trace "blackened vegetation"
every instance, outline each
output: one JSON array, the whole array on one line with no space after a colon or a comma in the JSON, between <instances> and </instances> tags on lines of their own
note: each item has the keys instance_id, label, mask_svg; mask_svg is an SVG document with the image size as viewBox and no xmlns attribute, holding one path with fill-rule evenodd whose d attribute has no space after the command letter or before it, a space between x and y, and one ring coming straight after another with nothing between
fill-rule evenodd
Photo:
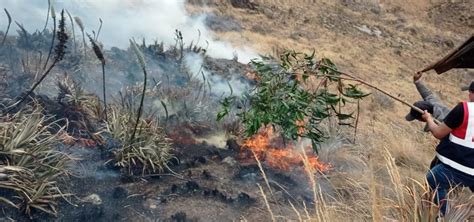
<instances>
[{"instance_id":1,"label":"blackened vegetation","mask_svg":"<svg viewBox=\"0 0 474 222\"><path fill-rule=\"evenodd\" d=\"M74 136L87 139L93 139L92 134L97 132L99 119L97 118L101 113L97 96L85 92L80 84L68 75L65 75L63 79L57 82L58 94L56 98L56 104L49 104L47 107L50 114L54 114L58 120L64 124L68 124L68 133Z\"/></svg>"},{"instance_id":2,"label":"blackened vegetation","mask_svg":"<svg viewBox=\"0 0 474 222\"><path fill-rule=\"evenodd\" d=\"M49 130L57 134L55 138L61 145L55 144L47 148L76 157L75 161L64 162L64 168L72 172L72 176L57 183L78 198L68 198L74 205L55 199L52 203L54 212L60 221L81 221L93 219L97 221L114 221L135 218L138 212L147 218L173 218L189 220L191 213L175 208L173 216L161 217L159 211L145 205L144 200L151 200L163 207L172 207L182 201L212 201L233 212L238 212L254 205L258 197L248 188L240 188L249 181L232 177L239 166L232 167L222 162L226 157L238 159L238 144L234 144L233 150L218 148L209 144L197 142L195 136L204 137L216 132L215 114L221 94L214 93L212 78L224 82L235 77L245 84L252 82L240 76L251 68L247 65L241 64L235 60L217 59L206 56L206 45L200 44L199 38L189 44L185 44L183 35L176 31L176 43L168 48L158 41L147 45L145 41L136 46L143 54L143 60L147 62L149 84L144 87L140 71L144 68L132 59L134 55L129 51L116 48L103 51L95 40L90 42L92 50L86 51L86 56L82 56L83 52L65 51L74 46L68 40L64 15L62 11L56 35L54 54L47 70L43 72L42 67L53 34L49 31L30 33L20 25L19 37L6 39L5 46L0 48L0 84L6 86L0 98L1 107L7 107L17 101L22 101L22 106L18 103L7 115L14 114L21 109L34 106L41 108L40 115L52 116L45 121L52 124ZM178 140L169 150L173 153L162 160L167 165L147 171L145 177L141 168L148 165L138 163L130 168L131 175L116 165L115 156L124 144L108 132L103 118L105 112L109 112L109 123L112 117L113 110L125 109L123 122L136 123L129 116L136 117L141 95L145 95L142 116L139 120L135 144L146 145L140 138L145 137L165 141L168 135L175 135ZM92 52L103 65L107 57L107 70L115 78L107 78L101 83L93 80L100 79L100 70ZM7 207L4 214L0 215L26 221L30 216L23 216L24 210L17 213L15 207ZM41 210L33 209L29 212L35 220L54 220L44 214L37 214ZM107 109L102 108L99 97L102 93L112 99ZM107 86L107 93L101 92L94 91L101 86ZM149 129L159 129L160 138L154 132ZM3 197L15 194L1 191ZM36 88L39 84L45 86L41 91ZM10 100L21 94L20 100ZM189 66L200 66L197 71ZM256 182L263 183L262 179L255 178ZM195 58L201 61L194 65ZM227 170L232 173L219 174ZM30 85L35 86L28 90Z\"/></svg>"},{"instance_id":3,"label":"blackened vegetation","mask_svg":"<svg viewBox=\"0 0 474 222\"><path fill-rule=\"evenodd\" d=\"M89 35L87 35L92 45L92 48L96 56L102 64L105 64L105 58L102 52L102 51L96 41L88 34Z\"/></svg>"},{"instance_id":4,"label":"blackened vegetation","mask_svg":"<svg viewBox=\"0 0 474 222\"><path fill-rule=\"evenodd\" d=\"M41 77L33 86L10 110L15 107L21 105L21 103L25 101L25 100L40 84L50 72L58 62L62 60L65 54L66 45L68 38L67 34L66 33L65 24L64 9L61 13L60 27L59 28L58 35L58 39L59 41L55 49L55 58L53 62L50 66L43 74Z\"/></svg>"},{"instance_id":5,"label":"blackened vegetation","mask_svg":"<svg viewBox=\"0 0 474 222\"><path fill-rule=\"evenodd\" d=\"M202 187L195 181L192 180L182 184L172 184L170 188L161 195L166 196L170 196L171 194L175 194L181 197L198 196L215 200L227 204L239 207L248 206L255 203L255 199L245 192L241 192L236 195L229 194L224 190L220 190L216 188ZM160 199L161 203L165 203L171 200L173 198L169 198L165 199Z\"/></svg>"},{"instance_id":6,"label":"blackened vegetation","mask_svg":"<svg viewBox=\"0 0 474 222\"><path fill-rule=\"evenodd\" d=\"M44 65L43 69L46 69L47 66L53 49L55 40L56 38L56 16L55 11L53 6L50 6L51 16L53 20L53 36L51 40L51 43L49 52L47 56L46 61Z\"/></svg>"},{"instance_id":7,"label":"blackened vegetation","mask_svg":"<svg viewBox=\"0 0 474 222\"><path fill-rule=\"evenodd\" d=\"M142 53L138 48L135 42L131 40L130 39L131 46L135 54L136 55L142 70L144 78L143 79L143 88L140 99L140 103L138 108L137 115L135 123L133 130L133 132L130 139L130 147L134 142L135 136L141 116L142 116L144 101L147 83L147 78L148 76L146 68L145 61L144 57ZM182 36L180 36L181 42L182 40ZM182 58L183 57L179 58L182 59Z\"/></svg>"},{"instance_id":8,"label":"blackened vegetation","mask_svg":"<svg viewBox=\"0 0 474 222\"><path fill-rule=\"evenodd\" d=\"M60 18L58 29L59 29L57 33L58 43L55 48L55 61L58 62L62 60L63 60L65 53L66 55L67 42L69 38L69 37L66 32L64 10L62 10L61 13L61 20Z\"/></svg>"}]
</instances>

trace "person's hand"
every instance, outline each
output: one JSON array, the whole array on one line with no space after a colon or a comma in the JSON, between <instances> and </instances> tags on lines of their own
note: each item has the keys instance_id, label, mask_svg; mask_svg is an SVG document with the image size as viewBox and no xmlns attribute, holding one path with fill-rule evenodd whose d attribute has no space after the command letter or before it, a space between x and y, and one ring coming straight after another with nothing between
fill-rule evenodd
<instances>
[{"instance_id":1,"label":"person's hand","mask_svg":"<svg viewBox=\"0 0 474 222\"><path fill-rule=\"evenodd\" d=\"M431 114L426 110L425 109L422 115L422 119L427 122L432 121L433 121L433 118Z\"/></svg>"},{"instance_id":2,"label":"person's hand","mask_svg":"<svg viewBox=\"0 0 474 222\"><path fill-rule=\"evenodd\" d=\"M416 72L413 76L413 82L415 82L419 80L422 76L422 72Z\"/></svg>"}]
</instances>

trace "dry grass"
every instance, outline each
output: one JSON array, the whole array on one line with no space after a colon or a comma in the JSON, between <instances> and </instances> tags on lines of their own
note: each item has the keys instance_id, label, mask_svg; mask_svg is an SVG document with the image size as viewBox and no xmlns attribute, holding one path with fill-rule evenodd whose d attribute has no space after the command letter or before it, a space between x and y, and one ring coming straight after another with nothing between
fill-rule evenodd
<instances>
[{"instance_id":1,"label":"dry grass","mask_svg":"<svg viewBox=\"0 0 474 222\"><path fill-rule=\"evenodd\" d=\"M285 207L293 209L295 215L280 215L275 213L268 202L268 198L273 195L271 188L265 193L263 188L258 185L264 200L267 209L272 218L282 218L286 220L311 221L412 221L426 222L433 221L438 217L438 209L437 205L433 203L433 195L424 181L414 179L402 178L400 168L396 165L395 160L391 153L385 149L384 157L386 166L381 173L373 170L368 171L369 176L364 179L359 178L359 180L353 179L355 176L349 176L345 178L345 182L340 185L345 187L338 187L337 183L332 183L332 189L337 190L345 189L353 191L352 196L345 196L341 195L331 196L324 192L322 187L319 185L318 180L322 179L315 170L309 165L306 156L304 168L308 177L309 183L313 192L313 199L314 209L310 209L306 207L298 210L290 200ZM444 218L445 221L467 221L473 217L474 201L474 196L460 189L453 189L449 195L449 209ZM384 177L388 177L390 183L387 183L385 178L375 175L380 173L384 174ZM259 166L265 181L269 183L261 166ZM302 203L305 206L310 203ZM280 203L282 206L286 203Z\"/></svg>"},{"instance_id":2,"label":"dry grass","mask_svg":"<svg viewBox=\"0 0 474 222\"><path fill-rule=\"evenodd\" d=\"M166 136L163 128L160 127L157 121L150 119L141 119L138 125L134 140L130 145L130 140L135 127L135 124L131 117L135 112L122 108L112 107L110 108L109 119L107 129L115 139L121 142L122 147L114 151L114 164L119 167L123 168L129 174L135 174L137 169L141 169L141 175L148 173L163 172L167 167L168 161L173 157L171 153L171 141Z\"/></svg>"},{"instance_id":3,"label":"dry grass","mask_svg":"<svg viewBox=\"0 0 474 222\"><path fill-rule=\"evenodd\" d=\"M69 75L66 75L58 81L56 85L58 90L57 100L60 105L60 110L57 110L58 115L67 120L69 123L68 131L76 135L80 135L94 133L97 126L104 117L104 112L100 105L100 101L97 96L85 92L80 84L73 80Z\"/></svg>"},{"instance_id":4,"label":"dry grass","mask_svg":"<svg viewBox=\"0 0 474 222\"><path fill-rule=\"evenodd\" d=\"M58 126L54 123L47 124L49 120L38 110L34 110L30 113L19 112L13 116L8 116L0 118L0 192L7 195L0 198L0 202L19 209L27 214L31 214L34 210L56 215L58 202L61 198L65 198L68 194L63 193L60 187L61 178L68 174L64 168L69 158L63 153L55 150L54 146L58 141L58 135L65 128ZM58 133L51 133L53 129L60 129Z\"/></svg>"},{"instance_id":5,"label":"dry grass","mask_svg":"<svg viewBox=\"0 0 474 222\"><path fill-rule=\"evenodd\" d=\"M474 31L472 27L454 24L447 27L439 28L440 24L430 17L429 12L438 4L445 4L444 2L423 0L410 2L399 0L385 2L375 1L334 1L306 0L297 2L288 0L252 0L259 5L258 10L235 8L228 1L210 0L206 3L217 3L213 13L233 18L239 22L244 30L240 32L220 32L215 34L217 38L229 41L238 46L247 46L262 54L277 55L286 48L309 52L315 49L317 57L328 57L343 71L353 73L365 80L409 102L421 99L412 82L412 74L440 58L452 49L442 42L452 42L455 46L460 44ZM329 173L329 179L337 195L326 200L326 215L317 215L318 209L309 210L313 220L348 221L422 221L433 216L431 209L432 205L422 201L426 192L424 178L430 161L434 156L434 148L438 142L431 135L422 132L423 124L416 122L406 122L403 117L410 110L397 102L393 104L377 94L372 101L368 100L362 101L357 144L329 150L321 149L322 159L330 162L340 170ZM440 76L430 72L422 76L426 83L448 106L453 107L458 101L466 99L466 95L459 91L459 86L472 80L472 74L465 70L454 70ZM369 35L355 28L364 25L371 29L376 28L381 31L381 36ZM294 214L291 220L310 220L305 218L306 212L302 211ZM472 200L472 194L459 193L464 204ZM200 12L199 6L193 5L188 7L191 12ZM334 211L339 212L340 218L332 217ZM280 218L274 209L275 218ZM206 7L203 11L213 11ZM461 207L464 211L469 208ZM447 215L446 220L451 218Z\"/></svg>"}]
</instances>

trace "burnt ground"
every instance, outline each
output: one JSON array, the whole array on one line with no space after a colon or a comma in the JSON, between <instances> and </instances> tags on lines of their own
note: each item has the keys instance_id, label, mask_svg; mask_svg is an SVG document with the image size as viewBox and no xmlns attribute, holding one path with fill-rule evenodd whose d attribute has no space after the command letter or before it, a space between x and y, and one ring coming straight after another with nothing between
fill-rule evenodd
<instances>
[{"instance_id":1,"label":"burnt ground","mask_svg":"<svg viewBox=\"0 0 474 222\"><path fill-rule=\"evenodd\" d=\"M71 199L72 205L64 201L60 204L59 214L56 218L42 214L34 214L32 219L7 208L3 215L4 218L11 218L17 221L170 221L233 221L240 218L244 218L252 221L270 219L256 183L265 188L265 183L256 163L251 160L239 160L239 151L226 148L220 148L205 143L186 145L175 144L176 152L176 159L170 162L170 171L160 174L142 176L125 176L119 170L107 165L106 149L75 146L63 147L62 150L73 155L78 159L70 165L72 175L65 183L69 192L76 195ZM302 169L296 169L292 172L286 172L264 167L274 194L269 200L274 208L282 212L289 212L283 215L293 214L287 206L277 206L276 203L285 203L291 200L298 208L303 209L302 203L306 202L307 206L311 206L312 194L305 178ZM235 149L235 143L231 143L231 147Z\"/></svg>"}]
</instances>

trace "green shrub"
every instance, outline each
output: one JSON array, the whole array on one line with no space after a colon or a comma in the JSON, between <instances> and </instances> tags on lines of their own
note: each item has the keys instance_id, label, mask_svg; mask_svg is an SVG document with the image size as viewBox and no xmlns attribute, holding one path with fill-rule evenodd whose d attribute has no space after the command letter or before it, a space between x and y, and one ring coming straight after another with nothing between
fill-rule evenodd
<instances>
[{"instance_id":1,"label":"green shrub","mask_svg":"<svg viewBox=\"0 0 474 222\"><path fill-rule=\"evenodd\" d=\"M330 60L325 58L315 61L314 53L311 55L290 51L281 55L278 66L272 64L270 59L264 57L260 60L252 60L251 65L255 68L256 80L256 87L248 97L241 99L240 104L249 104L236 112L243 124L246 136L254 135L263 126L270 125L280 127L284 138L295 140L299 137L306 137L312 140L313 147L317 152L317 146L326 136L320 126L322 121L332 118L336 118L339 124L352 126L356 125L354 114L349 104L359 105L358 101L368 95L359 89L357 85L345 84L348 77L344 77ZM233 103L240 99L234 96L223 98L222 109L216 117L219 121L232 111Z\"/></svg>"}]
</instances>

